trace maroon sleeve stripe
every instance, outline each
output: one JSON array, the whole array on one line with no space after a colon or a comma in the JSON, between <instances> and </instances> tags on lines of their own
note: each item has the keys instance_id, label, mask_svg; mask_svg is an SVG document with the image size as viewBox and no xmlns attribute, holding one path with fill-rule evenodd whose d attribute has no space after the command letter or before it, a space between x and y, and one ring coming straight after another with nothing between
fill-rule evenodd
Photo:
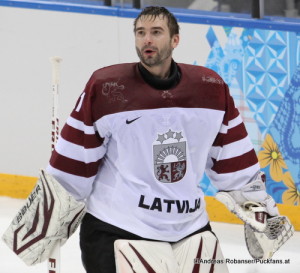
<instances>
[{"instance_id":1,"label":"maroon sleeve stripe","mask_svg":"<svg viewBox=\"0 0 300 273\"><path fill-rule=\"evenodd\" d=\"M91 177L96 175L101 161L101 159L95 162L87 163L86 163L66 157L60 154L54 150L50 159L50 165L55 168L59 170L70 174L87 178Z\"/></svg>"},{"instance_id":2,"label":"maroon sleeve stripe","mask_svg":"<svg viewBox=\"0 0 300 273\"><path fill-rule=\"evenodd\" d=\"M94 123L92 119L89 118L88 113L83 112L83 109L82 112L76 112L75 110L71 112L70 116L75 119L81 121L87 126L93 126Z\"/></svg>"},{"instance_id":3,"label":"maroon sleeve stripe","mask_svg":"<svg viewBox=\"0 0 300 273\"><path fill-rule=\"evenodd\" d=\"M95 134L89 135L91 134L86 134L82 131L72 127L67 124L66 123L61 132L61 136L66 140L72 143L82 146L87 149L90 148L96 148L100 146L103 142L104 139L100 137L100 136L97 131Z\"/></svg>"},{"instance_id":4,"label":"maroon sleeve stripe","mask_svg":"<svg viewBox=\"0 0 300 273\"><path fill-rule=\"evenodd\" d=\"M212 170L219 174L230 173L242 170L252 166L258 163L258 160L255 152L253 148L252 150L240 156L228 159L221 160L217 161L216 159L212 158L214 164L212 168Z\"/></svg>"},{"instance_id":5,"label":"maroon sleeve stripe","mask_svg":"<svg viewBox=\"0 0 300 273\"><path fill-rule=\"evenodd\" d=\"M240 124L228 130L226 134L220 133L219 132L213 144L213 146L223 146L240 140L244 139L248 134L245 128L244 123L240 123Z\"/></svg>"}]
</instances>

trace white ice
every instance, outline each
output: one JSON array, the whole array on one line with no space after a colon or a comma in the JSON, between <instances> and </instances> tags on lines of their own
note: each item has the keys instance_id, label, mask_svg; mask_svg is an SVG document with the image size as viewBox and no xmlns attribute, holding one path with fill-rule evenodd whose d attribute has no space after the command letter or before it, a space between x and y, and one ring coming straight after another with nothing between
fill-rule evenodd
<instances>
[{"instance_id":1,"label":"white ice","mask_svg":"<svg viewBox=\"0 0 300 273\"><path fill-rule=\"evenodd\" d=\"M289 264L231 264L227 263L230 273L280 273L284 272L295 273L300 273L300 232L295 232L295 234L279 251L274 254L273 259L279 262L289 260ZM218 237L225 257L232 260L236 259L247 260L251 260L246 248L243 235L243 227L239 225L212 222L212 226L214 231ZM48 272L46 263L39 264L35 266L28 267L8 248L2 240L0 242L0 273L39 273ZM79 244L79 232L77 231L67 242L61 249L61 273L85 273L81 263ZM24 200L10 198L4 197L0 197L0 236L4 232L17 212L24 202Z\"/></svg>"}]
</instances>

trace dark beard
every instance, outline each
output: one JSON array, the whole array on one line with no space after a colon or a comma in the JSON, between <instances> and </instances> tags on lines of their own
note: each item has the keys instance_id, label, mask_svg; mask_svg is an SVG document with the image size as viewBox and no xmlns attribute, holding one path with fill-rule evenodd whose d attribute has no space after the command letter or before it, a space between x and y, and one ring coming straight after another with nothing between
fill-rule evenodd
<instances>
[{"instance_id":1,"label":"dark beard","mask_svg":"<svg viewBox=\"0 0 300 273\"><path fill-rule=\"evenodd\" d=\"M136 46L136 51L138 56L142 63L146 64L148 67L152 67L157 66L163 63L164 60L171 56L173 49L170 47L162 49L162 51L160 52L156 51L156 56L148 58L145 58L142 54L141 52L145 49L143 47L142 50L139 50Z\"/></svg>"}]
</instances>

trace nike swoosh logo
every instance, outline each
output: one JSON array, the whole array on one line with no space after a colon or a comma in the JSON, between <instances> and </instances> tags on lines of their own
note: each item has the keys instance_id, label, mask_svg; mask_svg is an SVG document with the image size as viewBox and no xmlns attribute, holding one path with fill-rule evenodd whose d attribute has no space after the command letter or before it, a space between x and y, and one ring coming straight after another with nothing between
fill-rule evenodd
<instances>
[{"instance_id":1,"label":"nike swoosh logo","mask_svg":"<svg viewBox=\"0 0 300 273\"><path fill-rule=\"evenodd\" d=\"M127 124L129 124L135 121L141 117L138 117L132 120L128 120L127 118L126 123Z\"/></svg>"}]
</instances>

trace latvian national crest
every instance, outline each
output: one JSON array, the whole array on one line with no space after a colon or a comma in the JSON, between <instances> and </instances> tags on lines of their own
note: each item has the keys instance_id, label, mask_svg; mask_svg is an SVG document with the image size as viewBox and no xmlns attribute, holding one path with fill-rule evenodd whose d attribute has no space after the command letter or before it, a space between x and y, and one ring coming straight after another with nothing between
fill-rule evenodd
<instances>
[{"instance_id":1,"label":"latvian national crest","mask_svg":"<svg viewBox=\"0 0 300 273\"><path fill-rule=\"evenodd\" d=\"M186 172L186 141L182 135L182 132L175 132L169 129L169 131L163 134L159 134L156 140L153 144L153 150L154 170L155 176L158 181L165 183L171 183L180 181L184 176Z\"/></svg>"}]
</instances>

